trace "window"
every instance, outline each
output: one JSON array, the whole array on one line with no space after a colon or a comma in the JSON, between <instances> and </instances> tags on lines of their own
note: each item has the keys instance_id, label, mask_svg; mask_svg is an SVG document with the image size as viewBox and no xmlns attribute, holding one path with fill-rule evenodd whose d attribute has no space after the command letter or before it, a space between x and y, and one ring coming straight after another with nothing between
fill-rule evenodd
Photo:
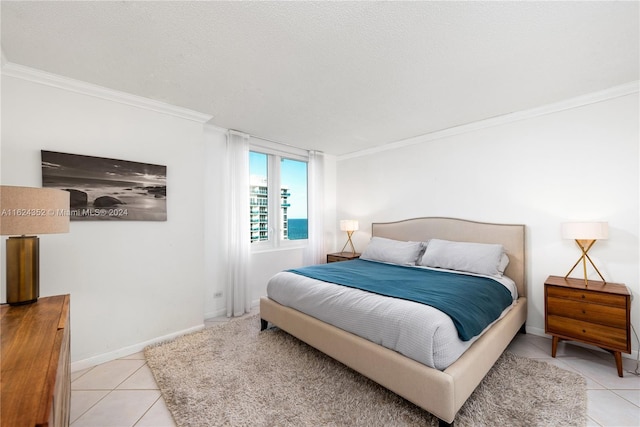
<instances>
[{"instance_id":1,"label":"window","mask_svg":"<svg viewBox=\"0 0 640 427\"><path fill-rule=\"evenodd\" d=\"M304 157L293 153L286 153L264 147L255 147L252 143L252 150L249 155L250 181L250 232L252 249L262 249L284 247L307 240L308 236L307 207L307 162Z\"/></svg>"}]
</instances>

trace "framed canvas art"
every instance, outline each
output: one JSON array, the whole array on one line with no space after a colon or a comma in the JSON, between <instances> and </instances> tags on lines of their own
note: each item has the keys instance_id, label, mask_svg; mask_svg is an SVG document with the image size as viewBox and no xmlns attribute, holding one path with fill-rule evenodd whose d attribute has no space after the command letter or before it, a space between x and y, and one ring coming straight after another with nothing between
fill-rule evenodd
<instances>
[{"instance_id":1,"label":"framed canvas art","mask_svg":"<svg viewBox=\"0 0 640 427\"><path fill-rule=\"evenodd\" d=\"M70 191L70 220L127 220L150 221L167 221L166 200L167 195L166 174L166 166L129 161L41 150L42 186Z\"/></svg>"}]
</instances>

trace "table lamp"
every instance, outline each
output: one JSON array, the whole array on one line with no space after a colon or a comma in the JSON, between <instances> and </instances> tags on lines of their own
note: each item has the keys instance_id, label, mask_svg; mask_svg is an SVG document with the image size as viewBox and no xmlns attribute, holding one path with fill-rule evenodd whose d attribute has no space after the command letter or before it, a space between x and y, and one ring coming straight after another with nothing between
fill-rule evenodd
<instances>
[{"instance_id":1,"label":"table lamp","mask_svg":"<svg viewBox=\"0 0 640 427\"><path fill-rule=\"evenodd\" d=\"M568 222L562 224L562 237L566 239L574 239L581 250L582 254L565 277L565 280L582 260L585 285L588 284L587 275L587 270L586 261L589 261L604 283L607 283L589 256L588 252L597 240L608 239L608 222Z\"/></svg>"},{"instance_id":2,"label":"table lamp","mask_svg":"<svg viewBox=\"0 0 640 427\"><path fill-rule=\"evenodd\" d=\"M340 227L341 231L347 231L348 239L341 251L342 253L348 244L350 246L352 251L352 255L356 253L354 246L351 239L353 232L359 230L359 225L357 220L340 220Z\"/></svg>"},{"instance_id":3,"label":"table lamp","mask_svg":"<svg viewBox=\"0 0 640 427\"><path fill-rule=\"evenodd\" d=\"M8 186L0 186L0 235L10 235L6 242L6 294L7 302L11 305L27 304L37 301L39 294L39 238L34 234L68 233L69 229L69 221L70 195L67 191L55 189Z\"/></svg>"}]
</instances>

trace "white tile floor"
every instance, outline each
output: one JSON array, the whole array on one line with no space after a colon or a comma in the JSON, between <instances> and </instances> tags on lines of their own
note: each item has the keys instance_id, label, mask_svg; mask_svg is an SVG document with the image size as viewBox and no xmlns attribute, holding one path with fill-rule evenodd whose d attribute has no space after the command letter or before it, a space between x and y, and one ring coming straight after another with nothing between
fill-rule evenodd
<instances>
[{"instance_id":1,"label":"white tile floor","mask_svg":"<svg viewBox=\"0 0 640 427\"><path fill-rule=\"evenodd\" d=\"M86 370L72 373L71 427L175 427L174 423L142 353L137 354L102 364ZM610 354L577 346L569 343L560 343L556 360L550 357L550 339L531 335L518 334L508 349L519 355L546 361L568 370L579 372L587 379L588 395L588 426L640 426L640 378L626 371L623 378L618 378L614 358ZM624 358L625 370L632 371L636 370L636 361ZM218 322L225 322L225 318L207 320L206 325Z\"/></svg>"}]
</instances>

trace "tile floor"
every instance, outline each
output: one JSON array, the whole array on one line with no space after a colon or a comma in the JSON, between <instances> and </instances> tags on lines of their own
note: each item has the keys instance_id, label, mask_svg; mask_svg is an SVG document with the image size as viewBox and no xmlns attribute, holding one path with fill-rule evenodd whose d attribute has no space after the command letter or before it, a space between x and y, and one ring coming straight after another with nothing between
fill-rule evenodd
<instances>
[{"instance_id":1,"label":"tile floor","mask_svg":"<svg viewBox=\"0 0 640 427\"><path fill-rule=\"evenodd\" d=\"M175 427L174 423L142 353L137 354L105 363L86 370L72 373L71 427ZM624 359L625 373L624 378L618 378L613 357L606 353L565 343L560 343L556 360L550 357L550 339L531 335L518 334L508 349L522 356L543 360L568 370L579 372L587 379L588 397L588 426L640 426L640 377L627 372L636 370L636 360ZM226 321L225 317L206 321L204 326Z\"/></svg>"}]
</instances>

